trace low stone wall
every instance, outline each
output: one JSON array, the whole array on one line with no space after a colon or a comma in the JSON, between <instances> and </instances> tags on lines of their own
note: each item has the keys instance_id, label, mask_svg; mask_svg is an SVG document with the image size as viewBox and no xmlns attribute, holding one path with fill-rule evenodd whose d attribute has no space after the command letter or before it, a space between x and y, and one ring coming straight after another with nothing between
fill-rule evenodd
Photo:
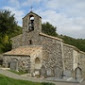
<instances>
[{"instance_id":1,"label":"low stone wall","mask_svg":"<svg viewBox=\"0 0 85 85\"><path fill-rule=\"evenodd\" d=\"M26 71L30 72L30 57L28 56L4 56L4 59L3 66L12 68L13 70Z\"/></svg>"}]
</instances>

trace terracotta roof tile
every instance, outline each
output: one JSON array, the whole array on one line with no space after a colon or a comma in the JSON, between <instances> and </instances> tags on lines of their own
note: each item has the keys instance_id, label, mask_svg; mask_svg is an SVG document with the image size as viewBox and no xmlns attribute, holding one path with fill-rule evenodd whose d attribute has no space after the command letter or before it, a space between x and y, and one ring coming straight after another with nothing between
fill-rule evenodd
<instances>
[{"instance_id":1,"label":"terracotta roof tile","mask_svg":"<svg viewBox=\"0 0 85 85\"><path fill-rule=\"evenodd\" d=\"M38 50L39 50L43 47L37 46L24 46L17 48L3 54L6 55L30 55Z\"/></svg>"}]
</instances>

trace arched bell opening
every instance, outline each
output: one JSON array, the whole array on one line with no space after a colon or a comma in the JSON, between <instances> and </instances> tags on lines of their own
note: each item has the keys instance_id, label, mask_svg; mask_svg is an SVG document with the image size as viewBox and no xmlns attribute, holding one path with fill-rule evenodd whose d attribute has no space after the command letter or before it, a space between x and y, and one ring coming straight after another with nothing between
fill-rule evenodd
<instances>
[{"instance_id":1,"label":"arched bell opening","mask_svg":"<svg viewBox=\"0 0 85 85\"><path fill-rule=\"evenodd\" d=\"M33 31L34 29L34 16L32 15L30 15L29 20L30 20L29 25L29 31Z\"/></svg>"}]
</instances>

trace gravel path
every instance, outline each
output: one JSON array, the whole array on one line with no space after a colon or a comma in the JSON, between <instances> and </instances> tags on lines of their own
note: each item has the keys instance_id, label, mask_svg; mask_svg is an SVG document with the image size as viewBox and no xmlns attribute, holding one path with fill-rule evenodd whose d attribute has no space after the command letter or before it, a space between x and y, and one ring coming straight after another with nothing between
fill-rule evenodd
<instances>
[{"instance_id":1,"label":"gravel path","mask_svg":"<svg viewBox=\"0 0 85 85\"><path fill-rule=\"evenodd\" d=\"M46 81L45 79L37 78L26 76L24 76L18 75L9 71L0 69L0 74L2 74L11 78L23 80L26 80L36 82L50 82L53 83L50 81ZM78 83L72 83L60 82L52 82L55 83L57 85L85 85L85 81L80 84Z\"/></svg>"}]
</instances>

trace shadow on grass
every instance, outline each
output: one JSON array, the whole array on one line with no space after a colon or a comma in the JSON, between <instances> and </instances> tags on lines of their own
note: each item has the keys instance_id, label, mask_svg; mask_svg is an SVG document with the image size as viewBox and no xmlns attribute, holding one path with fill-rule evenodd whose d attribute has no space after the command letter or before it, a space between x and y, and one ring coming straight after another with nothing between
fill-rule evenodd
<instances>
[{"instance_id":1,"label":"shadow on grass","mask_svg":"<svg viewBox=\"0 0 85 85\"><path fill-rule=\"evenodd\" d=\"M50 83L43 82L40 84L45 85L54 85L56 84Z\"/></svg>"},{"instance_id":2,"label":"shadow on grass","mask_svg":"<svg viewBox=\"0 0 85 85\"><path fill-rule=\"evenodd\" d=\"M43 83L29 81L25 80L21 80L10 78L6 76L0 74L0 85L56 85L52 83L48 83L42 82Z\"/></svg>"}]
</instances>

